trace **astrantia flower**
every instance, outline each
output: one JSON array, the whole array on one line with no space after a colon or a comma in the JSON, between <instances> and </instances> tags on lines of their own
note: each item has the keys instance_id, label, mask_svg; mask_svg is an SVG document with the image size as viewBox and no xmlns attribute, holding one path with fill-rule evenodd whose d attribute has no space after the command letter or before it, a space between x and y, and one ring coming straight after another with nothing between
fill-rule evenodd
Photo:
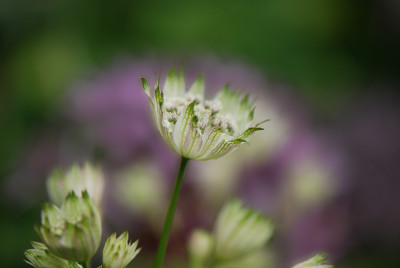
<instances>
[{"instance_id":1,"label":"astrantia flower","mask_svg":"<svg viewBox=\"0 0 400 268\"><path fill-rule=\"evenodd\" d=\"M254 108L250 102L248 95L242 97L235 91L231 91L226 87L212 100L204 100L204 81L202 75L195 81L187 92L182 71L178 77L172 69L165 83L163 90L161 91L157 82L154 97L151 96L149 86L146 80L142 77L142 83L145 91L150 98L150 102L157 127L162 136L172 149L183 157L190 159L205 160L215 159L220 157L235 149L241 144L248 141L249 137L255 132L263 129L258 126L263 122L252 126L254 112Z\"/></svg>"},{"instance_id":2,"label":"astrantia flower","mask_svg":"<svg viewBox=\"0 0 400 268\"><path fill-rule=\"evenodd\" d=\"M69 260L79 262L85 262L91 259L99 247L101 236L101 220L99 212L96 206L90 198L87 191L83 191L82 197L78 197L73 191L67 196L63 205L59 208L52 204L44 203L41 216L41 225L35 227L38 233L51 252L60 257Z\"/></svg>"},{"instance_id":3,"label":"astrantia flower","mask_svg":"<svg viewBox=\"0 0 400 268\"><path fill-rule=\"evenodd\" d=\"M117 238L115 233L108 238L103 251L103 268L124 268L134 259L141 249L137 249L138 241L131 243L128 240L128 232L125 232Z\"/></svg>"}]
</instances>

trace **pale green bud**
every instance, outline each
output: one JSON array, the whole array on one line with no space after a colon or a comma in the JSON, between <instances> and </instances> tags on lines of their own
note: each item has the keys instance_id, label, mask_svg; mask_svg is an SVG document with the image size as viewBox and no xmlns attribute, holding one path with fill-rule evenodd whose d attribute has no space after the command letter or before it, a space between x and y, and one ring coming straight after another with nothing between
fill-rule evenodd
<instances>
[{"instance_id":1,"label":"pale green bud","mask_svg":"<svg viewBox=\"0 0 400 268\"><path fill-rule=\"evenodd\" d=\"M90 260L97 250L99 246L101 237L101 220L99 212L96 206L90 198L87 191L83 191L82 197L78 197L73 191L68 195L60 208L52 204L44 203L41 215L41 226L36 226L36 230L52 253L62 258L73 261L82 262Z\"/></svg>"},{"instance_id":2,"label":"pale green bud","mask_svg":"<svg viewBox=\"0 0 400 268\"><path fill-rule=\"evenodd\" d=\"M124 268L134 259L141 249L137 249L138 241L131 243L128 240L128 232L125 232L117 238L115 233L108 238L103 250L103 268Z\"/></svg>"},{"instance_id":3,"label":"pale green bud","mask_svg":"<svg viewBox=\"0 0 400 268\"><path fill-rule=\"evenodd\" d=\"M142 77L142 82L145 93L149 96L151 106L156 124L160 133L164 139L176 153L188 159L207 160L219 158L235 150L243 143L247 143L250 137L257 131L264 130L258 126L262 123L253 124L254 112L254 108L253 103L249 101L249 95L242 96L235 91L230 91L227 86L217 94L213 100L205 100L204 95L205 86L203 77L201 76L195 81L191 87L187 90L182 72L177 76L172 68L161 92L158 82L153 96L151 95L149 86L146 80Z\"/></svg>"},{"instance_id":4,"label":"pale green bud","mask_svg":"<svg viewBox=\"0 0 400 268\"><path fill-rule=\"evenodd\" d=\"M81 194L85 189L97 205L100 206L104 189L104 176L102 170L98 167L94 166L89 163L87 163L82 166L74 165L66 172L57 169L51 174L47 181L47 190L51 201L60 207L64 201L66 196L73 190L77 196L81 196Z\"/></svg>"},{"instance_id":5,"label":"pale green bud","mask_svg":"<svg viewBox=\"0 0 400 268\"><path fill-rule=\"evenodd\" d=\"M33 249L26 250L25 255L27 259L26 262L34 267L39 268L82 268L82 266L75 262L66 260L56 256L47 248L44 244L36 242L32 242Z\"/></svg>"},{"instance_id":6,"label":"pale green bud","mask_svg":"<svg viewBox=\"0 0 400 268\"><path fill-rule=\"evenodd\" d=\"M204 230L198 229L193 232L190 238L188 247L190 256L191 263L193 267L202 267L205 262L211 257L212 253L214 240L212 234Z\"/></svg>"},{"instance_id":7,"label":"pale green bud","mask_svg":"<svg viewBox=\"0 0 400 268\"><path fill-rule=\"evenodd\" d=\"M253 253L263 247L267 241L271 236L273 231L273 227L271 222L259 213L253 210L245 208L239 200L235 200L225 205L219 214L215 227L214 233L215 241L215 259L222 261L238 258L242 258L251 253Z\"/></svg>"},{"instance_id":8,"label":"pale green bud","mask_svg":"<svg viewBox=\"0 0 400 268\"><path fill-rule=\"evenodd\" d=\"M325 264L327 259L326 255L322 254L317 254L317 255L305 261L294 266L292 267L295 268L333 268L333 265L329 265Z\"/></svg>"}]
</instances>

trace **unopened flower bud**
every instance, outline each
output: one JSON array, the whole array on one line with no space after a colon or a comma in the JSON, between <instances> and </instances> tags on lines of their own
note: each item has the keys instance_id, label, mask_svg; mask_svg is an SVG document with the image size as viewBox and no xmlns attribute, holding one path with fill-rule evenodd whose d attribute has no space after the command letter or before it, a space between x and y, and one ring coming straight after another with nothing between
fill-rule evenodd
<instances>
[{"instance_id":1,"label":"unopened flower bud","mask_svg":"<svg viewBox=\"0 0 400 268\"><path fill-rule=\"evenodd\" d=\"M99 246L101 237L101 220L99 212L96 206L90 198L88 193L85 190L79 198L73 191L68 195L60 208L52 204L45 203L42 208L41 221L41 225L35 228L51 252L60 257L71 261L82 262L90 260L97 250Z\"/></svg>"},{"instance_id":2,"label":"unopened flower bud","mask_svg":"<svg viewBox=\"0 0 400 268\"><path fill-rule=\"evenodd\" d=\"M189 240L189 250L192 266L197 267L202 267L205 262L211 257L213 248L213 238L212 234L208 233L207 231L198 229L193 232Z\"/></svg>"},{"instance_id":3,"label":"unopened flower bud","mask_svg":"<svg viewBox=\"0 0 400 268\"><path fill-rule=\"evenodd\" d=\"M117 238L115 233L108 238L103 250L103 268L124 268L134 259L141 249L137 249L138 241L131 243L128 240L128 232L125 232Z\"/></svg>"}]
</instances>

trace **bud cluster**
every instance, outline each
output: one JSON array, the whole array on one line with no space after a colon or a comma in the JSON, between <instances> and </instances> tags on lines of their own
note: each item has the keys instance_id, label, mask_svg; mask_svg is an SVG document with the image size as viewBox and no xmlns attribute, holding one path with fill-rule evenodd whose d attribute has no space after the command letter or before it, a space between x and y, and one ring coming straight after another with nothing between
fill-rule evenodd
<instances>
[{"instance_id":1,"label":"bud cluster","mask_svg":"<svg viewBox=\"0 0 400 268\"><path fill-rule=\"evenodd\" d=\"M101 170L93 168L89 163L82 168L74 165L66 174L61 171L53 172L48 181L48 191L53 203L44 203L42 207L41 223L34 227L44 243L32 242L33 249L29 249L25 253L27 263L37 268L51 268L55 267L76 268L88 267L92 258L100 246L102 231L101 215L99 206L103 190L103 176ZM127 231L117 239L112 235L108 240L103 251L103 268L125 268L140 251L137 247L138 241L133 244L128 243L128 236Z\"/></svg>"}]
</instances>

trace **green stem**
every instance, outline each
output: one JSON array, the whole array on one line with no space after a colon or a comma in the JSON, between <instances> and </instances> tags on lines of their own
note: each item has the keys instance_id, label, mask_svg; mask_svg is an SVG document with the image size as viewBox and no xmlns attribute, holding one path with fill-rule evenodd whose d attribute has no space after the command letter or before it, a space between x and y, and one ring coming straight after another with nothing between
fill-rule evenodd
<instances>
[{"instance_id":1,"label":"green stem","mask_svg":"<svg viewBox=\"0 0 400 268\"><path fill-rule=\"evenodd\" d=\"M176 181L173 193L170 202L167 214L165 221L163 230L158 247L154 264L153 268L161 268L164 258L166 251L167 246L170 232L175 212L178 200L182 182L185 169L189 160L188 158L182 157L181 160L179 170Z\"/></svg>"},{"instance_id":2,"label":"green stem","mask_svg":"<svg viewBox=\"0 0 400 268\"><path fill-rule=\"evenodd\" d=\"M83 268L91 268L91 264L90 261L86 261L88 262L83 262L79 263L81 264Z\"/></svg>"}]
</instances>

